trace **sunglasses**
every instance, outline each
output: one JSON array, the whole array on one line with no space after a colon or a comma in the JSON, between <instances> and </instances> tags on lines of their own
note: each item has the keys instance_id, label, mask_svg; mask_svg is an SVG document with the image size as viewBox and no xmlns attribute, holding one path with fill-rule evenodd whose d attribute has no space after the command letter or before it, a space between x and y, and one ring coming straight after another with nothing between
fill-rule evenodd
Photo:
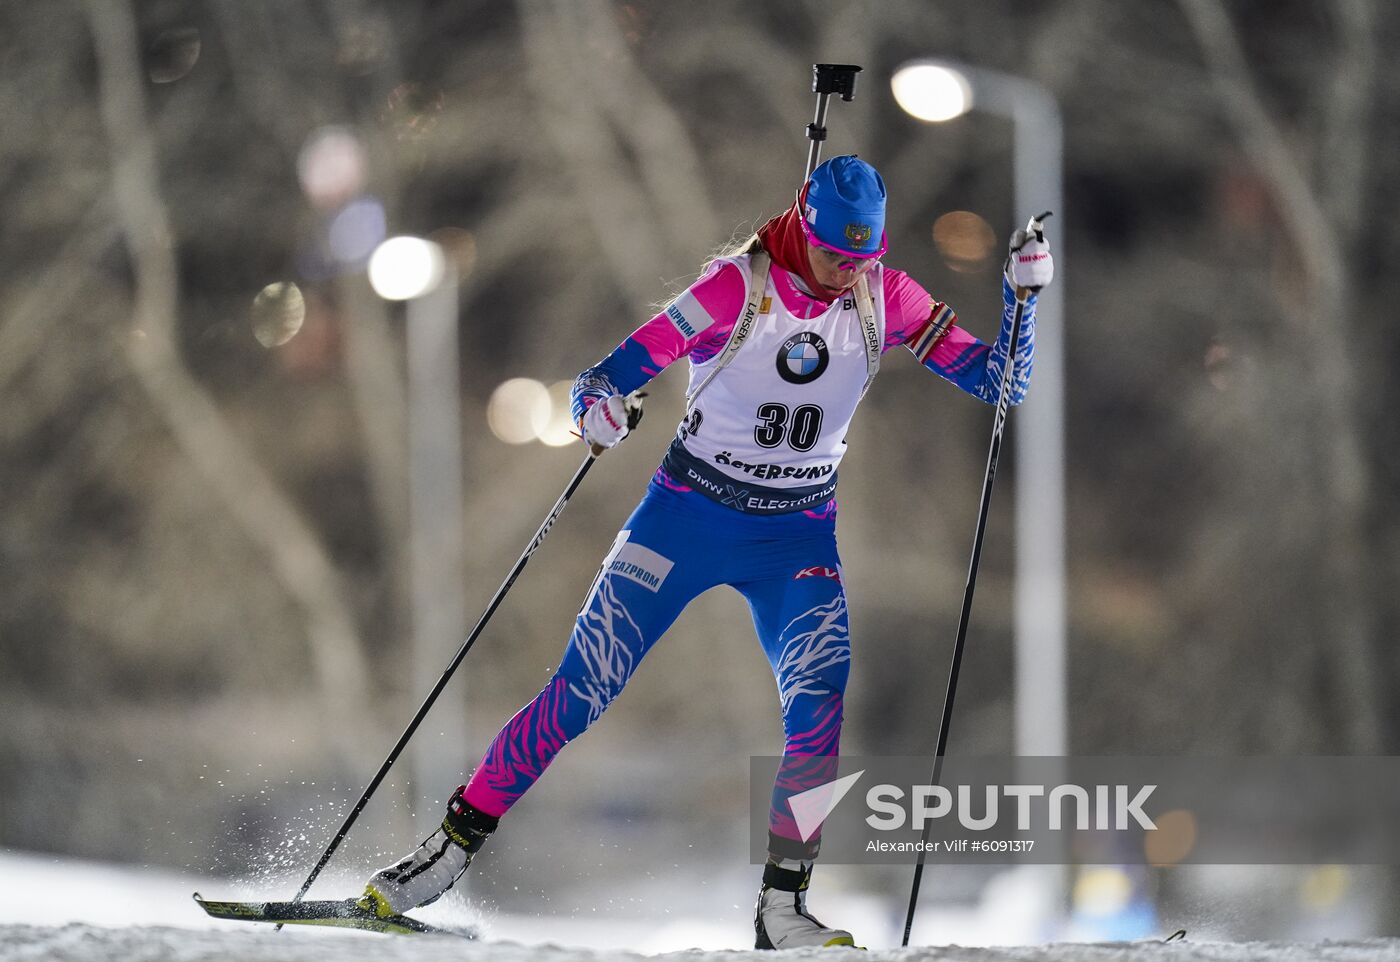
<instances>
[{"instance_id":1,"label":"sunglasses","mask_svg":"<svg viewBox=\"0 0 1400 962\"><path fill-rule=\"evenodd\" d=\"M878 258L869 257L865 258L859 258L828 248L810 244L815 259L825 265L840 270L849 270L858 273L862 273L872 267Z\"/></svg>"}]
</instances>

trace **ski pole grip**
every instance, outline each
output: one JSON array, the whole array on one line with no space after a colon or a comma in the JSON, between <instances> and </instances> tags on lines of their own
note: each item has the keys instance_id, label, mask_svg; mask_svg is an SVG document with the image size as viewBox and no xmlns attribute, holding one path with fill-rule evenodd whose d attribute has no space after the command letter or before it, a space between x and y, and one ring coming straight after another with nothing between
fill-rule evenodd
<instances>
[{"instance_id":1,"label":"ski pole grip","mask_svg":"<svg viewBox=\"0 0 1400 962\"><path fill-rule=\"evenodd\" d=\"M1044 221L1054 214L1050 211L1046 211L1038 215L1031 217L1026 228L1027 233L1033 233L1038 241L1044 242Z\"/></svg>"},{"instance_id":2,"label":"ski pole grip","mask_svg":"<svg viewBox=\"0 0 1400 962\"><path fill-rule=\"evenodd\" d=\"M627 423L629 430L635 429L643 418L643 399L647 396L647 392L638 390L624 397L624 406L627 413Z\"/></svg>"}]
</instances>

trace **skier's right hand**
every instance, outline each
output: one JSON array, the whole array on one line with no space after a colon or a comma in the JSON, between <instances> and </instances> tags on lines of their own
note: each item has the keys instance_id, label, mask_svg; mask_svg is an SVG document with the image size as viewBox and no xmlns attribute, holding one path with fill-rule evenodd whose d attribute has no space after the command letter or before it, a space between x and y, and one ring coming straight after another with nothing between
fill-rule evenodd
<instances>
[{"instance_id":1,"label":"skier's right hand","mask_svg":"<svg viewBox=\"0 0 1400 962\"><path fill-rule=\"evenodd\" d=\"M629 413L624 399L621 395L613 394L597 401L590 406L580 420L580 426L584 442L594 447L595 453L601 453L601 449L611 449L629 434Z\"/></svg>"}]
</instances>

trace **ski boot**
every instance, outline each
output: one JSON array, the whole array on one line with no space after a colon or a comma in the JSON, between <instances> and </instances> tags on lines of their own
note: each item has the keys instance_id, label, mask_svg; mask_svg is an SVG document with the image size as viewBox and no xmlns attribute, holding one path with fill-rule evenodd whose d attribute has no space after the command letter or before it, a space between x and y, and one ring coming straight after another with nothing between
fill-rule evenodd
<instances>
[{"instance_id":1,"label":"ski boot","mask_svg":"<svg viewBox=\"0 0 1400 962\"><path fill-rule=\"evenodd\" d=\"M800 947L844 946L856 947L852 935L846 931L828 927L806 911L805 896L811 876L813 862L771 857L765 867L762 886L756 908L755 924L757 949L788 949Z\"/></svg>"},{"instance_id":2,"label":"ski boot","mask_svg":"<svg viewBox=\"0 0 1400 962\"><path fill-rule=\"evenodd\" d=\"M457 881L498 824L498 819L474 808L465 801L460 787L449 801L447 813L439 829L430 836L409 856L375 873L368 882L364 894L357 902L360 907L382 918L401 915L411 909L434 902Z\"/></svg>"}]
</instances>

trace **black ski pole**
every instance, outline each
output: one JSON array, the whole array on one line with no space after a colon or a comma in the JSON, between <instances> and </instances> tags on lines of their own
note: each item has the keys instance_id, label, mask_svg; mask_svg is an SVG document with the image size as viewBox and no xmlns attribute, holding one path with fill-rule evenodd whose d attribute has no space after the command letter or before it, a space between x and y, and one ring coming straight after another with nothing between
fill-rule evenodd
<instances>
[{"instance_id":1,"label":"black ski pole","mask_svg":"<svg viewBox=\"0 0 1400 962\"><path fill-rule=\"evenodd\" d=\"M461 646L396 743L383 763L343 822L295 897L293 903L300 902L331 858L433 705L532 556L542 543L588 472L602 452L603 448L593 447L583 461L470 632ZM637 427L642 415L641 400L646 394L639 392L627 399L629 428Z\"/></svg>"},{"instance_id":2,"label":"black ski pole","mask_svg":"<svg viewBox=\"0 0 1400 962\"><path fill-rule=\"evenodd\" d=\"M1006 364L1000 384L992 434L982 489L974 541L938 735L935 758L929 785L939 784L950 728L956 689L965 646L982 547L1004 428L1009 409L1010 385L1023 317L1030 290L1017 287L1015 311ZM901 947L908 947L925 861L925 853L932 831L931 821L926 819L913 877ZM1047 212L1031 219L1026 229L1043 241L1043 222L1051 213Z\"/></svg>"},{"instance_id":3,"label":"black ski pole","mask_svg":"<svg viewBox=\"0 0 1400 962\"><path fill-rule=\"evenodd\" d=\"M836 94L849 103L855 95L856 75L862 68L856 65L836 64L813 64L813 91L817 96L814 120L806 129L810 144L804 183L810 178L819 161L822 143L827 135L825 124L829 95Z\"/></svg>"}]
</instances>

